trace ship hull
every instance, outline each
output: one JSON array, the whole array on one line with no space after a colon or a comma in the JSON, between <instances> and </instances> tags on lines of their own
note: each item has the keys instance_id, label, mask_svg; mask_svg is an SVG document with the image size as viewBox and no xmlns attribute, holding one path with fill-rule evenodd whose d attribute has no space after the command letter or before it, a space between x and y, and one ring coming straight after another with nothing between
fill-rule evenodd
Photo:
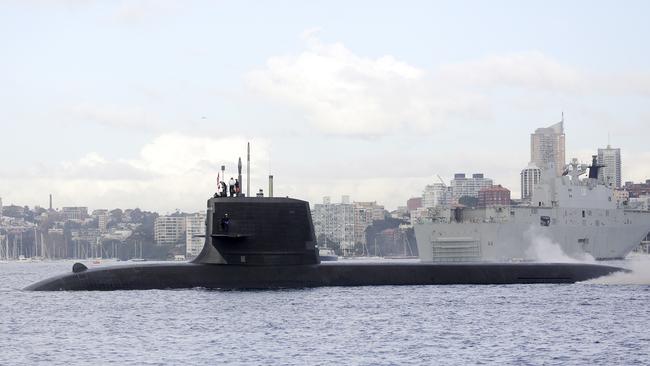
<instances>
[{"instance_id":1,"label":"ship hull","mask_svg":"<svg viewBox=\"0 0 650 366\"><path fill-rule=\"evenodd\" d=\"M470 260L502 261L519 260L547 260L555 249L559 249L559 253L577 259L595 259L599 260L622 259L640 243L650 230L650 213L642 212L626 212L611 210L609 216L606 210L589 210L589 214L583 219L579 210L571 216L570 210L541 209L534 215L519 209L516 217L499 222L423 223L414 225L415 233L420 257L423 261ZM441 243L447 244L447 252L453 252L453 242L459 248L463 247L469 248L475 242L476 248L455 251L459 255L448 254L446 259L437 248L443 246ZM540 225L540 216L548 217L549 226Z\"/></svg>"},{"instance_id":2,"label":"ship hull","mask_svg":"<svg viewBox=\"0 0 650 366\"><path fill-rule=\"evenodd\" d=\"M329 263L309 265L277 266L260 266L178 263L128 265L89 269L82 272L57 276L31 285L24 290L33 291L54 291L58 290L73 291L174 289L200 288L213 289L248 289L303 288L329 286L431 285L484 284L574 283L607 275L624 269L609 266L571 263L469 263L447 264L409 263Z\"/></svg>"}]
</instances>

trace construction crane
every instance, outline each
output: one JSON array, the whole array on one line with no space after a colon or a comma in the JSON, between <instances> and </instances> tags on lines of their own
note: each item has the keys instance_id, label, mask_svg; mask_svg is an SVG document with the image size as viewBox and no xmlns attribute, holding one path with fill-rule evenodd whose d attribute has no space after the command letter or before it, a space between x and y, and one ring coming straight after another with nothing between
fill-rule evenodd
<instances>
[{"instance_id":1,"label":"construction crane","mask_svg":"<svg viewBox=\"0 0 650 366\"><path fill-rule=\"evenodd\" d=\"M438 179L439 179L443 186L446 187L446 185L442 178L437 174L436 174Z\"/></svg>"}]
</instances>

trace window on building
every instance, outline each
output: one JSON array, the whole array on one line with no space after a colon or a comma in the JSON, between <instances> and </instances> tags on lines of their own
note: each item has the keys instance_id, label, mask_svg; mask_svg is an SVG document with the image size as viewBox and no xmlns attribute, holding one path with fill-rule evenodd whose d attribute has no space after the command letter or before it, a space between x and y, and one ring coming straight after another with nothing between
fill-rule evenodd
<instances>
[{"instance_id":1,"label":"window on building","mask_svg":"<svg viewBox=\"0 0 650 366\"><path fill-rule=\"evenodd\" d=\"M543 226L550 226L550 224L551 220L549 216L541 216L540 219L540 225Z\"/></svg>"}]
</instances>

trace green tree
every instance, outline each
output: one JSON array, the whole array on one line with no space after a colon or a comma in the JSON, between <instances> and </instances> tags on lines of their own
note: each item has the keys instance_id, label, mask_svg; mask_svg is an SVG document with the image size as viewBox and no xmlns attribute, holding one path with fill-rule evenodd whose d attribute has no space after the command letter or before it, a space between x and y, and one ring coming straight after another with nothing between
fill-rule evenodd
<instances>
[{"instance_id":1,"label":"green tree","mask_svg":"<svg viewBox=\"0 0 650 366\"><path fill-rule=\"evenodd\" d=\"M469 196L463 196L459 198L459 204L469 207L471 207L473 208L478 206L478 199L477 197Z\"/></svg>"}]
</instances>

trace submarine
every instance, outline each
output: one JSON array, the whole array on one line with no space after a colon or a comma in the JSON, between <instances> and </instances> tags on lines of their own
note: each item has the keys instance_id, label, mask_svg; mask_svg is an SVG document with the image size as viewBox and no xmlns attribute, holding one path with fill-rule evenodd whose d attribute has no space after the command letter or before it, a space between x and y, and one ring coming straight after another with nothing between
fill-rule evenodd
<instances>
[{"instance_id":1,"label":"submarine","mask_svg":"<svg viewBox=\"0 0 650 366\"><path fill-rule=\"evenodd\" d=\"M308 202L299 199L275 197L215 197L207 200L206 230L204 247L198 256L190 262L146 263L89 268L80 263L74 263L72 272L52 277L33 284L24 289L31 291L57 291L180 289L196 288L215 289L256 289L305 288L331 286L421 285L574 283L628 270L611 266L581 263L469 263L383 262L348 263L344 261L321 263Z\"/></svg>"}]
</instances>

